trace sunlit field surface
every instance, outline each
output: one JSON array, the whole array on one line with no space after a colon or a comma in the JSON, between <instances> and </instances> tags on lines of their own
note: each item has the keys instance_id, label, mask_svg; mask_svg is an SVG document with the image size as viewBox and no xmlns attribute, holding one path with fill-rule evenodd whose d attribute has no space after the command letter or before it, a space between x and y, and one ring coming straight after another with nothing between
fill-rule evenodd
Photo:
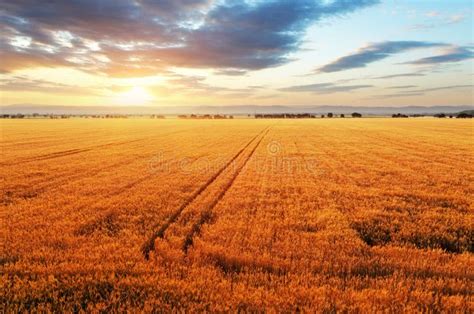
<instances>
[{"instance_id":1,"label":"sunlit field surface","mask_svg":"<svg viewBox=\"0 0 474 314\"><path fill-rule=\"evenodd\" d=\"M309 311L432 311L473 312L474 308L472 287L474 283L474 219L472 202L474 170L473 122L459 119L372 119L248 120L205 121L132 119L1 120L1 191L0 312L35 310L73 311L179 309L210 311L242 310Z\"/></svg>"}]
</instances>

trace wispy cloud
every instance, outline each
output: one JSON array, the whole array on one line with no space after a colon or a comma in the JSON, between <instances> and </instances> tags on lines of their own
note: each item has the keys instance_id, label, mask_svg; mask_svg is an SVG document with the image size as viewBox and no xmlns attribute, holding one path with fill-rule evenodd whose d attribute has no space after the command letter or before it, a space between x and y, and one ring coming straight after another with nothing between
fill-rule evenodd
<instances>
[{"instance_id":1,"label":"wispy cloud","mask_svg":"<svg viewBox=\"0 0 474 314\"><path fill-rule=\"evenodd\" d=\"M403 89L416 88L419 86L413 85L403 85L399 86L396 86L388 87L388 89Z\"/></svg>"},{"instance_id":2,"label":"wispy cloud","mask_svg":"<svg viewBox=\"0 0 474 314\"><path fill-rule=\"evenodd\" d=\"M427 13L427 16L431 18L437 18L438 20L434 22L430 21L430 22L416 24L409 27L409 29L420 30L425 30L451 25L457 24L463 22L468 17L464 14L456 14L448 16L443 17L441 13L434 11L435 12L431 12Z\"/></svg>"},{"instance_id":3,"label":"wispy cloud","mask_svg":"<svg viewBox=\"0 0 474 314\"><path fill-rule=\"evenodd\" d=\"M439 87L422 89L421 89L417 91L424 92L430 92L444 90L458 89L467 88L473 88L474 86L474 85L470 84L472 85L457 85L443 86Z\"/></svg>"},{"instance_id":4,"label":"wispy cloud","mask_svg":"<svg viewBox=\"0 0 474 314\"><path fill-rule=\"evenodd\" d=\"M431 12L427 12L425 15L428 17L436 17L441 15L442 14L438 11L429 11Z\"/></svg>"},{"instance_id":5,"label":"wispy cloud","mask_svg":"<svg viewBox=\"0 0 474 314\"><path fill-rule=\"evenodd\" d=\"M374 77L372 78L375 79L389 79L405 77L422 77L426 75L423 73L414 73L408 72L410 73L405 73L389 75Z\"/></svg>"},{"instance_id":6,"label":"wispy cloud","mask_svg":"<svg viewBox=\"0 0 474 314\"><path fill-rule=\"evenodd\" d=\"M432 88L417 89L390 94L379 95L375 95L371 98L387 98L408 97L424 95L427 93L439 91L443 90L464 89L473 89L474 85L451 85L447 86L443 86ZM390 87L392 88L409 89L417 86L408 85L406 86L402 86Z\"/></svg>"},{"instance_id":7,"label":"wispy cloud","mask_svg":"<svg viewBox=\"0 0 474 314\"><path fill-rule=\"evenodd\" d=\"M215 71L214 73L218 75L233 76L242 76L247 74L249 72L245 70L229 69L225 69L223 70Z\"/></svg>"},{"instance_id":8,"label":"wispy cloud","mask_svg":"<svg viewBox=\"0 0 474 314\"><path fill-rule=\"evenodd\" d=\"M48 80L31 79L24 76L13 76L8 78L0 79L0 91L27 92L42 92L60 94L72 94L91 95L98 96L103 95L105 89L97 86L77 86L47 81Z\"/></svg>"},{"instance_id":9,"label":"wispy cloud","mask_svg":"<svg viewBox=\"0 0 474 314\"><path fill-rule=\"evenodd\" d=\"M458 62L474 58L474 53L470 47L452 47L447 49L443 54L429 57L422 58L414 61L408 62L402 64L425 65L432 65L436 64L447 63Z\"/></svg>"},{"instance_id":10,"label":"wispy cloud","mask_svg":"<svg viewBox=\"0 0 474 314\"><path fill-rule=\"evenodd\" d=\"M390 94L376 95L370 98L378 99L381 98L390 98L407 97L411 97L424 95L424 93L422 92L408 92L404 93L398 93Z\"/></svg>"},{"instance_id":11,"label":"wispy cloud","mask_svg":"<svg viewBox=\"0 0 474 314\"><path fill-rule=\"evenodd\" d=\"M78 86L53 82L45 80L33 79L23 76L13 76L0 79L0 90L14 92L36 92L58 94L71 94L90 95L102 97L108 97L122 93L130 90L133 86L129 85L107 84L99 86ZM158 85L150 85L146 86L147 90L159 96L182 95L208 96L213 95L218 95L223 97L250 96L261 87L231 88L216 86L207 83L205 77L199 76L186 76L173 73L169 73L165 76L166 83Z\"/></svg>"},{"instance_id":12,"label":"wispy cloud","mask_svg":"<svg viewBox=\"0 0 474 314\"><path fill-rule=\"evenodd\" d=\"M169 94L177 93L182 94L197 95L210 96L208 95L218 94L222 96L238 95L241 96L251 96L258 88L249 87L243 88L230 88L211 85L206 82L206 77L200 76L189 76L177 74L170 74L167 81L167 86L163 88L163 86L155 86L152 90L159 92L165 92Z\"/></svg>"},{"instance_id":13,"label":"wispy cloud","mask_svg":"<svg viewBox=\"0 0 474 314\"><path fill-rule=\"evenodd\" d=\"M294 86L279 89L280 91L287 92L309 92L319 94L325 94L343 92L348 92L360 89L366 88L373 87L373 85L337 85L333 83L321 83L317 84L302 85Z\"/></svg>"},{"instance_id":14,"label":"wispy cloud","mask_svg":"<svg viewBox=\"0 0 474 314\"><path fill-rule=\"evenodd\" d=\"M447 46L443 43L416 41L385 41L387 42L374 43L360 49L354 53L340 58L318 69L317 71L326 73L335 72L357 68L363 68L369 64L389 57L395 54L415 49Z\"/></svg>"}]
</instances>

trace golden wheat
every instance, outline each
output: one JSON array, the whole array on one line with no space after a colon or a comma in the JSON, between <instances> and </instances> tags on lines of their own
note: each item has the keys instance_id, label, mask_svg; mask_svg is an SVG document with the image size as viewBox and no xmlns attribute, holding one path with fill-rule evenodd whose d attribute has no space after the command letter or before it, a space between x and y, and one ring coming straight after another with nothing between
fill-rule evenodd
<instances>
[{"instance_id":1,"label":"golden wheat","mask_svg":"<svg viewBox=\"0 0 474 314\"><path fill-rule=\"evenodd\" d=\"M472 297L474 260L473 182L474 154L472 121L423 119L375 119L185 121L181 120L90 120L86 119L2 121L1 158L2 187L1 194L1 311L141 311L183 309L191 311L305 311L474 312Z\"/></svg>"}]
</instances>

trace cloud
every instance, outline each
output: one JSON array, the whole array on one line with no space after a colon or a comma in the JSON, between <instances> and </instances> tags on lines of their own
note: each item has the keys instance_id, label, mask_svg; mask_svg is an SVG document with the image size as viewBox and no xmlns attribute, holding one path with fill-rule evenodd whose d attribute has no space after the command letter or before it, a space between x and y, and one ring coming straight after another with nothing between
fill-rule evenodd
<instances>
[{"instance_id":1,"label":"cloud","mask_svg":"<svg viewBox=\"0 0 474 314\"><path fill-rule=\"evenodd\" d=\"M90 95L99 96L103 95L103 91L101 88L93 86L87 87L70 85L47 81L46 80L30 79L26 77L22 76L13 76L6 79L0 79L0 90L4 91L17 92L15 91L41 92L61 94L73 94Z\"/></svg>"},{"instance_id":2,"label":"cloud","mask_svg":"<svg viewBox=\"0 0 474 314\"><path fill-rule=\"evenodd\" d=\"M429 11L431 12L427 12L425 15L428 17L436 17L441 15L442 14L438 11Z\"/></svg>"},{"instance_id":3,"label":"cloud","mask_svg":"<svg viewBox=\"0 0 474 314\"><path fill-rule=\"evenodd\" d=\"M279 94L271 94L267 95L263 95L253 97L256 99L260 99L264 100L265 99L269 99L276 98L280 96Z\"/></svg>"},{"instance_id":4,"label":"cloud","mask_svg":"<svg viewBox=\"0 0 474 314\"><path fill-rule=\"evenodd\" d=\"M434 91L447 90L465 88L473 88L474 86L474 85L452 85L450 86L444 86L432 88L430 88L418 90L420 92L430 92Z\"/></svg>"},{"instance_id":5,"label":"cloud","mask_svg":"<svg viewBox=\"0 0 474 314\"><path fill-rule=\"evenodd\" d=\"M440 43L417 41L385 41L387 42L374 43L360 49L354 53L340 58L318 69L317 71L325 73L335 72L357 68L362 68L369 64L389 57L395 54L415 49L447 46L446 44Z\"/></svg>"},{"instance_id":6,"label":"cloud","mask_svg":"<svg viewBox=\"0 0 474 314\"><path fill-rule=\"evenodd\" d=\"M424 23L412 25L409 29L420 30L425 30L440 27L447 26L460 23L466 20L467 16L464 14L457 14L444 17L438 12L432 12L427 14L428 17L433 18L438 18L438 21L434 22Z\"/></svg>"},{"instance_id":7,"label":"cloud","mask_svg":"<svg viewBox=\"0 0 474 314\"><path fill-rule=\"evenodd\" d=\"M9 58L1 63L0 71L6 71L35 66L68 66L112 76L140 76L160 73L171 67L211 68L236 71L256 70L280 65L291 61L289 54L299 49L305 29L321 19L348 13L375 4L379 0L336 0L329 2L321 0L216 1L208 0L52 0L40 5L35 0L16 0L1 5L0 22L2 33L0 45L3 55ZM15 45L20 37L30 44ZM104 57L101 62L92 54L99 54Z\"/></svg>"},{"instance_id":8,"label":"cloud","mask_svg":"<svg viewBox=\"0 0 474 314\"><path fill-rule=\"evenodd\" d=\"M387 87L390 89L406 89L419 87L415 85L400 85L402 86L397 86Z\"/></svg>"},{"instance_id":9,"label":"cloud","mask_svg":"<svg viewBox=\"0 0 474 314\"><path fill-rule=\"evenodd\" d=\"M446 63L458 62L474 58L474 53L471 48L465 47L452 47L445 51L445 53L440 55L422 58L414 61L402 63L404 64L423 65L433 65L437 64Z\"/></svg>"},{"instance_id":10,"label":"cloud","mask_svg":"<svg viewBox=\"0 0 474 314\"><path fill-rule=\"evenodd\" d=\"M131 85L126 85L108 84L93 86L78 86L38 79L34 79L21 75L13 75L5 78L0 78L0 91L11 92L35 92L61 94L73 94L90 95L104 97L127 91L134 87ZM251 86L244 88L230 88L215 86L209 84L205 82L206 78L201 76L187 76L169 72L163 75L167 83L154 86L150 85L145 87L158 96L184 95L203 96L208 96L212 94L219 94L219 96L230 97L230 95L245 95L250 96L256 91L262 88L261 86Z\"/></svg>"},{"instance_id":11,"label":"cloud","mask_svg":"<svg viewBox=\"0 0 474 314\"><path fill-rule=\"evenodd\" d=\"M381 98L390 98L407 97L420 96L425 94L422 92L406 92L404 93L398 93L390 94L378 95L371 97L374 98L378 99Z\"/></svg>"},{"instance_id":12,"label":"cloud","mask_svg":"<svg viewBox=\"0 0 474 314\"><path fill-rule=\"evenodd\" d=\"M169 73L166 77L166 84L162 84L155 86L148 86L147 89L148 89L159 97L174 95L187 95L208 97L211 95L218 95L221 97L233 98L240 97L251 97L259 87L250 86L245 88L231 88L216 86L206 83L206 77L200 76L189 76L173 73Z\"/></svg>"},{"instance_id":13,"label":"cloud","mask_svg":"<svg viewBox=\"0 0 474 314\"><path fill-rule=\"evenodd\" d=\"M183 93L187 93L192 92L192 93L199 92L213 93L220 92L237 92L248 91L248 89L234 89L222 87L214 86L210 85L205 82L206 77L200 76L188 76L176 74L172 74L167 81L169 85L174 86Z\"/></svg>"},{"instance_id":14,"label":"cloud","mask_svg":"<svg viewBox=\"0 0 474 314\"><path fill-rule=\"evenodd\" d=\"M400 73L402 74L387 75L383 76L373 77L373 79L388 79L404 77L421 77L426 75L422 73Z\"/></svg>"},{"instance_id":15,"label":"cloud","mask_svg":"<svg viewBox=\"0 0 474 314\"><path fill-rule=\"evenodd\" d=\"M427 93L432 92L444 90L461 89L468 88L473 89L474 85L451 85L449 86L442 86L438 87L430 88L419 89L390 94L380 95L376 95L372 97L375 98L386 98L407 97L423 95ZM407 86L403 86L391 87L394 88L410 88L415 87L417 86L408 85Z\"/></svg>"},{"instance_id":16,"label":"cloud","mask_svg":"<svg viewBox=\"0 0 474 314\"><path fill-rule=\"evenodd\" d=\"M333 83L318 83L320 84L301 85L278 89L281 91L286 92L310 92L318 94L325 94L341 92L348 92L359 89L373 87L373 85L337 85Z\"/></svg>"},{"instance_id":17,"label":"cloud","mask_svg":"<svg viewBox=\"0 0 474 314\"><path fill-rule=\"evenodd\" d=\"M247 74L247 71L245 70L227 69L222 69L224 70L215 71L214 73L218 75L233 76L242 76Z\"/></svg>"}]
</instances>

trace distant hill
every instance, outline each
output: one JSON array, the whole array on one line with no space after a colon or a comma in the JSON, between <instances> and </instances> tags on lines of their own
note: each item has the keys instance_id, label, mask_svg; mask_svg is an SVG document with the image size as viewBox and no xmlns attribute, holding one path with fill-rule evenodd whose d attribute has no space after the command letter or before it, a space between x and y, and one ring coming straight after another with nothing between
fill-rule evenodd
<instances>
[{"instance_id":1,"label":"distant hill","mask_svg":"<svg viewBox=\"0 0 474 314\"><path fill-rule=\"evenodd\" d=\"M390 115L395 113L412 114L457 113L463 111L474 111L474 106L465 105L459 106L433 106L429 107L421 106L391 107L337 106L254 106L250 105L228 106L126 106L59 106L21 104L0 107L1 114L17 114L15 113L30 114L36 113L43 114L124 114L136 115L145 114L162 114L166 115L189 114L231 114L235 115L258 114L297 113L328 114L328 112L349 114L353 112L358 112L364 115Z\"/></svg>"}]
</instances>

